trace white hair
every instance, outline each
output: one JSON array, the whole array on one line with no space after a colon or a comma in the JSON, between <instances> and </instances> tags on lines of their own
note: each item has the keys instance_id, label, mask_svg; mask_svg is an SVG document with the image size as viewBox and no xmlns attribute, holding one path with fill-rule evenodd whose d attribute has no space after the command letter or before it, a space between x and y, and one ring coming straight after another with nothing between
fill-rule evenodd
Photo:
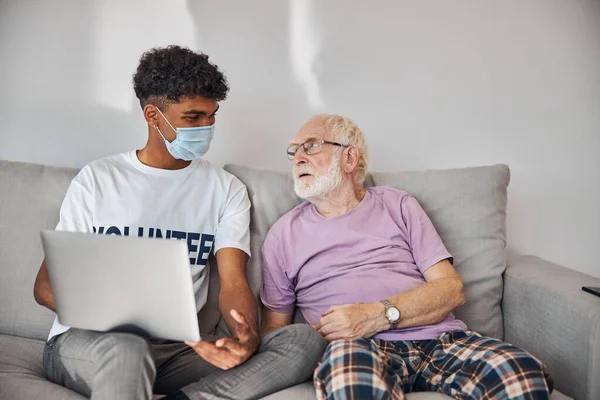
<instances>
[{"instance_id":1,"label":"white hair","mask_svg":"<svg viewBox=\"0 0 600 400\"><path fill-rule=\"evenodd\" d=\"M356 182L362 185L366 176L368 167L368 150L363 131L349 118L340 115L328 114L321 114L316 117L324 119L326 128L331 133L333 140L342 144L356 147L359 152L359 158L357 166L357 173Z\"/></svg>"}]
</instances>

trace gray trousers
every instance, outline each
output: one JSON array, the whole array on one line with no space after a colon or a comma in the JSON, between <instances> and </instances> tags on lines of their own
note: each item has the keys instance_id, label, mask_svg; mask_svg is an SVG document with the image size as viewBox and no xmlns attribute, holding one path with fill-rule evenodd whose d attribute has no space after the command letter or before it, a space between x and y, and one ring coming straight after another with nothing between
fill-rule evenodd
<instances>
[{"instance_id":1,"label":"gray trousers","mask_svg":"<svg viewBox=\"0 0 600 400\"><path fill-rule=\"evenodd\" d=\"M261 337L262 341L259 351L244 363L230 370L222 370L205 361L188 346L183 343L145 339L129 333L103 333L72 328L68 331L51 339L45 346L43 362L45 374L49 380L93 399L151 399L153 394L167 394L180 389L191 399L257 399L302 382L312 377L313 372L325 349L326 343L322 337L308 325L295 324L267 333Z\"/></svg>"}]
</instances>

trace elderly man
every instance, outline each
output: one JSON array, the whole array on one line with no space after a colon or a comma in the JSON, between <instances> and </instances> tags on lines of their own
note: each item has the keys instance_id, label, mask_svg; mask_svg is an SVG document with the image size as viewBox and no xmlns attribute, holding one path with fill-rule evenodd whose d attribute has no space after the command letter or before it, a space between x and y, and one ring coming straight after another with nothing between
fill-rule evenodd
<instances>
[{"instance_id":1,"label":"elderly man","mask_svg":"<svg viewBox=\"0 0 600 400\"><path fill-rule=\"evenodd\" d=\"M452 259L431 222L415 198L406 192L389 187L363 188L367 167L367 152L363 133L350 119L333 115L322 115L313 118L302 127L288 149L288 156L294 163L295 193L307 200L279 219L271 229L264 243L264 282L261 295L265 308L262 331L268 331L290 324L294 308L298 306L307 320L329 343L321 362L313 375L318 399L349 399L353 398L402 399L407 392L428 391L441 392L453 397L474 399L523 398L550 398L553 382L542 363L526 352L509 344L469 331L464 323L453 316L452 310L465 302L462 283L452 264Z\"/></svg>"}]
</instances>

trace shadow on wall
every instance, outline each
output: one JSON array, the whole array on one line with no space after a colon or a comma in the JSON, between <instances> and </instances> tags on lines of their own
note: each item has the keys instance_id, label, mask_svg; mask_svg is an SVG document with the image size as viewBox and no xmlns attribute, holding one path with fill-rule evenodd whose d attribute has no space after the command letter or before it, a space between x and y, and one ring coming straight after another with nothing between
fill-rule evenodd
<instances>
[{"instance_id":1,"label":"shadow on wall","mask_svg":"<svg viewBox=\"0 0 600 400\"><path fill-rule=\"evenodd\" d=\"M290 21L294 0L287 2L283 1L269 2L269 13L251 2L236 2L235 14L217 2L205 0L188 0L187 5L195 25L199 46L221 69L229 80L231 91L220 112L216 136L208 156L219 154L222 161L250 165L262 168L289 167L285 152L287 141L294 137L297 129L313 114L319 111L320 105L311 106L301 79L295 75L298 68L292 62L299 57L293 55L290 46L291 37ZM244 132L236 131L243 126ZM256 157L261 153L265 157Z\"/></svg>"},{"instance_id":2,"label":"shadow on wall","mask_svg":"<svg viewBox=\"0 0 600 400\"><path fill-rule=\"evenodd\" d=\"M95 14L95 4L88 2L62 1L27 5L17 1L4 3L0 23L1 47L10 54L10 62L3 63L0 78L3 95L0 99L0 117L3 122L0 132L0 158L63 166L81 166L96 158L104 157L117 151L125 151L145 141L146 133L138 103L129 111L97 101L97 79L94 59L96 50L93 30ZM132 86L129 89L134 102Z\"/></svg>"}]
</instances>

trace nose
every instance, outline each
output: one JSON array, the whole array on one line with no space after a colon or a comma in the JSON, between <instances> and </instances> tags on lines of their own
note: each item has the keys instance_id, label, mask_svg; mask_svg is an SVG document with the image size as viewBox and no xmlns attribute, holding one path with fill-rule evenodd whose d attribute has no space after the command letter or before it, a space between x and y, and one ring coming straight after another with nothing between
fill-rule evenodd
<instances>
[{"instance_id":1,"label":"nose","mask_svg":"<svg viewBox=\"0 0 600 400\"><path fill-rule=\"evenodd\" d=\"M295 165L299 165L308 162L308 158L303 146L300 146L300 147L296 152L294 156L293 161Z\"/></svg>"}]
</instances>

